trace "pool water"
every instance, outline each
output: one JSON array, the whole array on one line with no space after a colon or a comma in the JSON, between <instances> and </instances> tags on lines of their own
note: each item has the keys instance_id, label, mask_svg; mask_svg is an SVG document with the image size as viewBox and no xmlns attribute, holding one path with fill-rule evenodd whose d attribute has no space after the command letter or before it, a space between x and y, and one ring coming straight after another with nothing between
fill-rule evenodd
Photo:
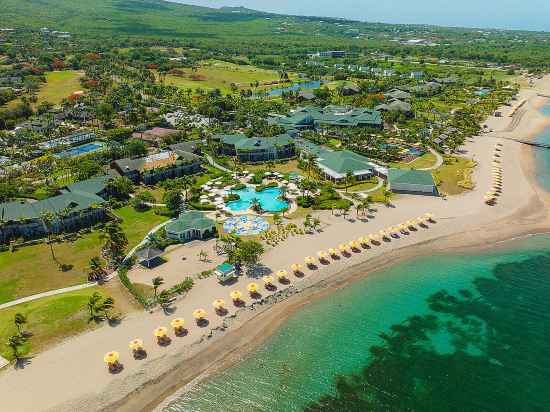
<instances>
[{"instance_id":1,"label":"pool water","mask_svg":"<svg viewBox=\"0 0 550 412\"><path fill-rule=\"evenodd\" d=\"M267 95L271 97L274 96L281 96L285 92L293 91L308 90L316 89L321 87L322 82L318 80L314 80L316 81L311 81L298 83L285 87L273 89L268 91Z\"/></svg>"},{"instance_id":2,"label":"pool water","mask_svg":"<svg viewBox=\"0 0 550 412\"><path fill-rule=\"evenodd\" d=\"M85 144L57 153L55 156L60 158L75 157L91 153L100 150L105 146L101 143L94 142Z\"/></svg>"},{"instance_id":3,"label":"pool water","mask_svg":"<svg viewBox=\"0 0 550 412\"><path fill-rule=\"evenodd\" d=\"M275 187L266 189L260 192L256 192L254 188L248 186L247 188L230 192L239 195L240 199L233 201L227 203L227 207L232 211L238 212L247 210L251 207L253 198L257 198L263 210L267 212L279 212L288 208L288 202L278 199L282 192L280 189Z\"/></svg>"}]
</instances>

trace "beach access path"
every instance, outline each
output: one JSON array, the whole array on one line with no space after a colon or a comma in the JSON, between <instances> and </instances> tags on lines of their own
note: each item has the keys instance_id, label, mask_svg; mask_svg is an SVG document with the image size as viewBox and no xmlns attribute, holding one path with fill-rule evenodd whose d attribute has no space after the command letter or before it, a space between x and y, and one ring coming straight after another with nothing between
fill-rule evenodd
<instances>
[{"instance_id":1,"label":"beach access path","mask_svg":"<svg viewBox=\"0 0 550 412\"><path fill-rule=\"evenodd\" d=\"M236 289L242 291L247 306L255 300L246 294L248 282L262 284L261 275L289 268L292 263L303 263L305 255L316 256L318 252L421 216L428 212L435 213L437 222L376 246L349 254L327 264L318 264L314 270L305 269L303 279L290 275L290 285L276 284L279 291L290 287L297 288L327 280L340 273L352 271L354 267L385 256L396 258L400 250L427 244L438 246L445 239L454 239L461 234L463 241L455 245L490 243L501 237L510 238L518 229L531 231L548 225L546 200L539 192L528 169L531 158L524 158L526 147L516 142L483 134L469 141L462 148L462 156L476 159L477 165L473 176L477 188L461 195L444 198L424 196L400 196L392 207L381 206L369 216L345 217L325 212L314 212L323 223L323 230L315 234L291 237L274 247L268 247L258 270L250 276L243 276L230 286L221 286L214 277L197 280L192 290L182 299L175 302L169 313L162 311L131 313L116 327L104 326L71 338L59 345L37 355L22 369L8 369L0 374L0 390L4 408L13 412L53 410L57 412L80 410L102 410L132 394L146 394L151 381L161 382L167 388L175 383L162 380L177 362L188 372L195 364L194 376L198 376L209 364L221 364L226 356L235 356L234 346L223 346L224 338L236 329L226 330L225 319L240 310L230 303L229 292ZM536 109L547 100L533 95L534 89L521 92L529 101L528 110L514 131L523 137L539 133L548 121ZM503 191L496 205L491 207L484 203L484 194L492 187L492 160L496 142L501 143ZM170 333L172 340L170 346L162 347L156 344L152 332L157 326L168 325L176 316L186 319L187 336L179 338ZM117 349L124 368L119 374L109 374L103 361L104 353ZM136 361L128 349L128 342L136 338L143 338L148 355L146 360ZM192 319L192 312L198 308L205 308L208 314L208 325L200 327ZM212 308L212 301L218 298L226 299L228 312L226 316L218 316ZM497 131L506 129L511 118L505 117L488 119L492 129ZM214 343L222 345L223 351L215 358L202 358L201 353L211 357L206 349ZM146 404L141 403L134 408L117 406L117 410L141 410ZM260 286L261 298L273 294ZM550 83L547 78L547 88L536 90L541 93L550 91ZM185 262L181 262L182 275L186 272ZM533 212L545 215L531 218ZM152 400L159 395L150 394Z\"/></svg>"}]
</instances>

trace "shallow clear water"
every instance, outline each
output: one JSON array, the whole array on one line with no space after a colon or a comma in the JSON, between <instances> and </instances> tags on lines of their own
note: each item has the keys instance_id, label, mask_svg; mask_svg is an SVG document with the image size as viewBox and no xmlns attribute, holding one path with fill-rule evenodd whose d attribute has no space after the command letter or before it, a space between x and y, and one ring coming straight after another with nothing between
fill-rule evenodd
<instances>
[{"instance_id":1,"label":"shallow clear water","mask_svg":"<svg viewBox=\"0 0 550 412\"><path fill-rule=\"evenodd\" d=\"M522 282L521 277L528 274L537 277L537 283L546 303L550 297L550 257L543 261L536 260L546 255L550 246L550 237L541 236L507 244L504 248L488 253L443 256L419 258L370 275L364 279L307 306L291 317L263 347L233 367L205 381L180 396L162 410L167 411L209 411L213 410L234 411L295 411L325 394L335 393L334 375L360 372L372 357L369 348L383 343L379 333L388 331L392 325L401 324L410 316L420 316L432 313L427 301L429 297L442 290L455 294L460 290L470 290L476 298L480 296L478 281L482 278L495 280L504 273L510 276L490 289L491 299L496 296L506 300L505 306L512 304L507 294L512 287L515 294L526 298L521 310L508 314L499 327L512 327L514 335L521 336L523 329L542 324L550 332L550 320L543 302L530 301L533 285L531 277ZM521 373L536 373L541 365L550 361L547 354L544 359L528 359L525 363L508 365L490 379L500 379L493 384L508 389L521 390L514 378ZM490 405L506 410L506 405L483 391L470 393L466 399L461 396L462 387L456 387L450 396L455 410L473 410L482 405L486 409L493 409ZM444 331L432 334L430 343L435 354L455 353L456 349L451 343L457 336ZM475 381L482 374L481 367L469 365L465 362L457 362L459 370L448 371ZM532 400L524 398L525 410L536 410L541 399L534 393ZM533 377L532 387L550 385L550 376ZM414 358L407 358L398 369L405 370L417 362ZM486 353L470 345L469 352L485 360ZM539 341L529 341L529 336L525 333L526 346L541 345ZM531 347L533 354L549 352L542 347ZM519 274L509 274L519 264L523 265ZM445 382L434 381L427 382L435 387ZM400 410L398 404L386 410ZM440 400L445 407L445 399Z\"/></svg>"},{"instance_id":2,"label":"shallow clear water","mask_svg":"<svg viewBox=\"0 0 550 412\"><path fill-rule=\"evenodd\" d=\"M190 411L298 411L316 402L311 411L382 410L387 411L415 410L494 411L546 411L550 402L550 352L547 347L550 336L550 236L542 235L503 244L490 252L439 256L418 258L376 273L305 307L295 314L259 349L231 368L197 385L175 398L163 408L163 412ZM538 179L550 191L550 150L536 150ZM550 144L550 128L537 138ZM348 378L339 381L338 390L334 380L338 374ZM427 326L434 318L438 327L432 330ZM550 104L541 110L550 116ZM324 403L317 403L322 395Z\"/></svg>"},{"instance_id":3,"label":"shallow clear water","mask_svg":"<svg viewBox=\"0 0 550 412\"><path fill-rule=\"evenodd\" d=\"M266 189L260 192L256 192L254 188L248 187L244 189L231 192L239 195L240 199L235 201L228 202L227 207L233 211L247 211L251 206L253 198L258 200L263 210L269 212L280 212L288 207L288 202L279 199L282 193L280 189L275 187Z\"/></svg>"}]
</instances>

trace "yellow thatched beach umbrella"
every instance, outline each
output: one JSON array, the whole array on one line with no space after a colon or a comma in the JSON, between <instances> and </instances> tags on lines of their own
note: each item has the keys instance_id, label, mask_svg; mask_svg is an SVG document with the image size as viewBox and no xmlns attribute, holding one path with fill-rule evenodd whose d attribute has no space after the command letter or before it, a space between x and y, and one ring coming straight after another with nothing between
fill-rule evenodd
<instances>
[{"instance_id":1,"label":"yellow thatched beach umbrella","mask_svg":"<svg viewBox=\"0 0 550 412\"><path fill-rule=\"evenodd\" d=\"M247 286L247 291L252 294L257 293L258 289L258 285L255 283L249 283Z\"/></svg>"},{"instance_id":2,"label":"yellow thatched beach umbrella","mask_svg":"<svg viewBox=\"0 0 550 412\"><path fill-rule=\"evenodd\" d=\"M311 265L315 264L315 260L316 261L314 257L312 256L308 256L305 258L305 262L307 265Z\"/></svg>"},{"instance_id":3,"label":"yellow thatched beach umbrella","mask_svg":"<svg viewBox=\"0 0 550 412\"><path fill-rule=\"evenodd\" d=\"M369 241L369 238L367 237L360 237L358 240L358 242L362 245L368 245Z\"/></svg>"},{"instance_id":4,"label":"yellow thatched beach umbrella","mask_svg":"<svg viewBox=\"0 0 550 412\"><path fill-rule=\"evenodd\" d=\"M323 251L319 251L318 253L317 251L317 255L320 259L327 260L329 256L327 252Z\"/></svg>"},{"instance_id":5,"label":"yellow thatched beach umbrella","mask_svg":"<svg viewBox=\"0 0 550 412\"><path fill-rule=\"evenodd\" d=\"M193 317L198 320L201 320L206 318L207 316L207 312L203 309L200 308L193 311Z\"/></svg>"},{"instance_id":6,"label":"yellow thatched beach umbrella","mask_svg":"<svg viewBox=\"0 0 550 412\"><path fill-rule=\"evenodd\" d=\"M370 239L372 243L377 242L378 242L379 236L375 234L371 234L370 236L369 234L369 239Z\"/></svg>"},{"instance_id":7,"label":"yellow thatched beach umbrella","mask_svg":"<svg viewBox=\"0 0 550 412\"><path fill-rule=\"evenodd\" d=\"M338 250L334 248L329 248L328 251L331 256L336 256L338 254Z\"/></svg>"},{"instance_id":8,"label":"yellow thatched beach umbrella","mask_svg":"<svg viewBox=\"0 0 550 412\"><path fill-rule=\"evenodd\" d=\"M143 349L143 341L140 339L135 339L129 342L129 348L134 351L137 351Z\"/></svg>"},{"instance_id":9,"label":"yellow thatched beach umbrella","mask_svg":"<svg viewBox=\"0 0 550 412\"><path fill-rule=\"evenodd\" d=\"M381 230L378 232L380 237L383 238L387 236L386 232L383 230Z\"/></svg>"},{"instance_id":10,"label":"yellow thatched beach umbrella","mask_svg":"<svg viewBox=\"0 0 550 412\"><path fill-rule=\"evenodd\" d=\"M225 302L223 299L219 298L217 299L216 299L212 302L212 306L213 306L215 310L219 310L224 308L225 306Z\"/></svg>"},{"instance_id":11,"label":"yellow thatched beach umbrella","mask_svg":"<svg viewBox=\"0 0 550 412\"><path fill-rule=\"evenodd\" d=\"M172 328L177 329L182 328L185 324L185 320L181 318L176 318L171 321L170 324Z\"/></svg>"},{"instance_id":12,"label":"yellow thatched beach umbrella","mask_svg":"<svg viewBox=\"0 0 550 412\"><path fill-rule=\"evenodd\" d=\"M358 249L360 245L359 244L357 241L353 240L348 243L348 245L353 249Z\"/></svg>"},{"instance_id":13,"label":"yellow thatched beach umbrella","mask_svg":"<svg viewBox=\"0 0 550 412\"><path fill-rule=\"evenodd\" d=\"M407 230L407 225L405 224L400 224L399 227L400 231L403 232Z\"/></svg>"},{"instance_id":14,"label":"yellow thatched beach umbrella","mask_svg":"<svg viewBox=\"0 0 550 412\"><path fill-rule=\"evenodd\" d=\"M302 265L300 264L296 264L296 263L291 265L291 270L295 273L300 272L302 268Z\"/></svg>"},{"instance_id":15,"label":"yellow thatched beach umbrella","mask_svg":"<svg viewBox=\"0 0 550 412\"><path fill-rule=\"evenodd\" d=\"M157 328L153 331L153 335L158 338L161 338L166 336L168 332L167 328L163 326Z\"/></svg>"},{"instance_id":16,"label":"yellow thatched beach umbrella","mask_svg":"<svg viewBox=\"0 0 550 412\"><path fill-rule=\"evenodd\" d=\"M276 275L278 279L284 279L288 277L288 272L285 270L280 270L276 272Z\"/></svg>"},{"instance_id":17,"label":"yellow thatched beach umbrella","mask_svg":"<svg viewBox=\"0 0 550 412\"><path fill-rule=\"evenodd\" d=\"M113 351L106 353L104 356L104 362L110 365L117 363L119 359L119 353L115 351Z\"/></svg>"},{"instance_id":18,"label":"yellow thatched beach umbrella","mask_svg":"<svg viewBox=\"0 0 550 412\"><path fill-rule=\"evenodd\" d=\"M233 301L237 301L241 300L242 296L242 293L240 291L236 290L235 290L230 293L230 296Z\"/></svg>"},{"instance_id":19,"label":"yellow thatched beach umbrella","mask_svg":"<svg viewBox=\"0 0 550 412\"><path fill-rule=\"evenodd\" d=\"M338 247L338 248L341 252L345 252L348 251L348 246L344 244L340 244Z\"/></svg>"},{"instance_id":20,"label":"yellow thatched beach umbrella","mask_svg":"<svg viewBox=\"0 0 550 412\"><path fill-rule=\"evenodd\" d=\"M265 285L272 285L274 280L273 276L269 275L266 275L262 277L263 282L264 280Z\"/></svg>"}]
</instances>

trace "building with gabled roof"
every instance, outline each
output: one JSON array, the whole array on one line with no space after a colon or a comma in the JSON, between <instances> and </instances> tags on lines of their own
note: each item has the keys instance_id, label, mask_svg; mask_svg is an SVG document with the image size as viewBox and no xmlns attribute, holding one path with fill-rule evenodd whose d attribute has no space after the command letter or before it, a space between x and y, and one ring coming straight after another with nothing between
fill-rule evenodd
<instances>
[{"instance_id":1,"label":"building with gabled roof","mask_svg":"<svg viewBox=\"0 0 550 412\"><path fill-rule=\"evenodd\" d=\"M71 232L94 225L106 217L105 200L101 195L105 195L105 191L109 176L100 176L70 185L60 190L60 194L43 200L32 203L15 201L0 204L0 242L5 243L12 239L21 237L26 239L39 238L51 233ZM46 218L52 221L48 224L44 223Z\"/></svg>"},{"instance_id":2,"label":"building with gabled roof","mask_svg":"<svg viewBox=\"0 0 550 412\"><path fill-rule=\"evenodd\" d=\"M160 181L198 173L202 171L201 165L202 159L193 153L180 150L167 150L158 153L143 157L137 158L127 158L116 160L111 163L111 168L120 175L127 177L135 183L142 182L147 185L153 185Z\"/></svg>"},{"instance_id":3,"label":"building with gabled roof","mask_svg":"<svg viewBox=\"0 0 550 412\"><path fill-rule=\"evenodd\" d=\"M437 187L432 174L430 171L426 171L409 169L389 169L388 174L388 187L392 192L401 193L419 194L437 196L438 194Z\"/></svg>"},{"instance_id":4,"label":"building with gabled roof","mask_svg":"<svg viewBox=\"0 0 550 412\"><path fill-rule=\"evenodd\" d=\"M296 156L296 152L294 139L287 134L284 134L271 137L249 137L243 134L235 134L231 135L215 135L211 137L211 141L219 142L220 145L219 150L221 154L229 156L237 156L241 162L259 162L289 159Z\"/></svg>"},{"instance_id":5,"label":"building with gabled roof","mask_svg":"<svg viewBox=\"0 0 550 412\"><path fill-rule=\"evenodd\" d=\"M181 242L186 242L198 239L205 239L214 236L216 233L216 225L215 221L204 216L203 212L197 211L188 211L179 215L177 219L167 224L165 228L167 238Z\"/></svg>"},{"instance_id":6,"label":"building with gabled roof","mask_svg":"<svg viewBox=\"0 0 550 412\"><path fill-rule=\"evenodd\" d=\"M296 109L286 116L272 116L268 119L268 123L278 125L288 130L297 129L315 129L327 127L360 127L383 128L383 120L380 112L372 109L364 108L353 108L342 106L331 105L323 108L312 106L300 108Z\"/></svg>"},{"instance_id":7,"label":"building with gabled roof","mask_svg":"<svg viewBox=\"0 0 550 412\"><path fill-rule=\"evenodd\" d=\"M305 140L299 142L300 149L306 153L315 156L315 161L324 178L338 183L344 181L350 172L356 180L364 180L372 177L377 169L377 165L373 163L366 157L357 153L347 150L337 151L329 150L313 143Z\"/></svg>"}]
</instances>

